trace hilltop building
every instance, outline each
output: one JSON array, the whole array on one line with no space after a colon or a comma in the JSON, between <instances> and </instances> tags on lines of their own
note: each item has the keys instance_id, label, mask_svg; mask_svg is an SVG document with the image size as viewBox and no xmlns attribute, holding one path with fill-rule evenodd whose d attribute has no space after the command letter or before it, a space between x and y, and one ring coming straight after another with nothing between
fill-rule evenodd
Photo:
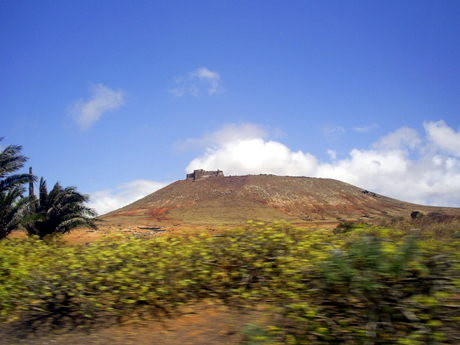
<instances>
[{"instance_id":1,"label":"hilltop building","mask_svg":"<svg viewBox=\"0 0 460 345\"><path fill-rule=\"evenodd\" d=\"M198 170L194 170L194 172L186 175L186 180L192 180L194 181L212 177L224 177L223 171L219 170L215 171L205 171L204 169L200 169Z\"/></svg>"}]
</instances>

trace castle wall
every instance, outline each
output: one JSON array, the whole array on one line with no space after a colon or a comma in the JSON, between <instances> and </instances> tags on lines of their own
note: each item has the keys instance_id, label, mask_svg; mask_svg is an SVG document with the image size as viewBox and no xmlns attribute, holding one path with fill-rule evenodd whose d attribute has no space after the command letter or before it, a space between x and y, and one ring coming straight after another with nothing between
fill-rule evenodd
<instances>
[{"instance_id":1,"label":"castle wall","mask_svg":"<svg viewBox=\"0 0 460 345\"><path fill-rule=\"evenodd\" d=\"M219 170L215 171L205 171L204 169L200 169L198 170L194 170L194 172L186 175L186 179L189 180L198 180L206 178L215 177L224 177L223 171Z\"/></svg>"}]
</instances>

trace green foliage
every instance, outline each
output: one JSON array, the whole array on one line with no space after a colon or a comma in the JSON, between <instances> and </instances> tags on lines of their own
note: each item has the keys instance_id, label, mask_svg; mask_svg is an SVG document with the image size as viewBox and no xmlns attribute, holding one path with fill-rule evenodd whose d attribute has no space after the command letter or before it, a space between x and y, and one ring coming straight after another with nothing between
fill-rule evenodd
<instances>
[{"instance_id":1,"label":"green foliage","mask_svg":"<svg viewBox=\"0 0 460 345\"><path fill-rule=\"evenodd\" d=\"M11 232L18 229L22 220L22 217L27 208L28 204L28 198L23 198L22 195L24 192L24 188L20 186L15 186L6 191L0 193L0 239L7 237Z\"/></svg>"},{"instance_id":2,"label":"green foliage","mask_svg":"<svg viewBox=\"0 0 460 345\"><path fill-rule=\"evenodd\" d=\"M276 340L276 333L277 329L273 327L268 330L258 325L251 324L247 324L242 332L243 337L242 344L249 345L259 345L280 344Z\"/></svg>"},{"instance_id":3,"label":"green foliage","mask_svg":"<svg viewBox=\"0 0 460 345\"><path fill-rule=\"evenodd\" d=\"M453 267L452 260L459 257L455 248L458 244L447 243L419 242L413 237L408 237L403 241L398 243L375 237L365 237L360 240L348 243L340 250L333 250L328 257L319 266L319 276L313 284L315 293L310 296L309 305L286 310L285 314L291 321L285 329L299 344L308 341L329 341L334 338L334 343L347 343L359 344L371 341L376 344L410 343L419 344L434 343L440 339L446 339L446 334L454 335L459 330L452 316L457 315L460 307L455 297L460 290L452 283L460 277L459 267ZM454 312L449 308L457 308ZM434 255L440 252L445 254Z\"/></svg>"},{"instance_id":4,"label":"green foliage","mask_svg":"<svg viewBox=\"0 0 460 345\"><path fill-rule=\"evenodd\" d=\"M148 306L150 311L166 313L174 312L175 307L183 303L204 298L215 297L232 304L252 304L270 298L291 301L295 290L302 289L301 277L303 268L311 267L327 255L323 248L330 246L323 243L331 236L323 231L307 232L282 223L266 226L260 223L252 223L246 227L227 232L223 237L213 237L210 233L188 234L179 237L165 236L151 240L132 240L122 236L108 237L87 247L62 245L59 241L46 244L34 238L29 241L12 240L0 243L0 249L8 262L7 294L3 296L2 308L4 313L23 310L60 311L77 316L90 317L102 311L121 315L139 307Z\"/></svg>"},{"instance_id":5,"label":"green foliage","mask_svg":"<svg viewBox=\"0 0 460 345\"><path fill-rule=\"evenodd\" d=\"M13 174L18 170L22 168L28 158L20 154L22 147L17 145L8 145L0 154L0 239L7 237L13 231L18 229L24 212L28 206L27 200L22 197L24 190L22 184L33 181L34 177L28 174Z\"/></svg>"},{"instance_id":6,"label":"green foliage","mask_svg":"<svg viewBox=\"0 0 460 345\"><path fill-rule=\"evenodd\" d=\"M243 333L246 344L269 343L301 344L306 343L380 344L449 342L458 333L460 278L458 241L424 241L411 237L393 236L391 229L368 226L363 226L348 233L334 235L330 231L299 229L285 223L266 224L251 222L244 227L225 232L219 238L207 232L187 233L182 236L164 236L149 240L129 239L121 235L108 237L88 246L67 246L57 238L47 243L35 238L0 241L0 313L6 320L24 312L51 313L86 319L117 317L133 314L173 315L180 305L203 299L213 298L233 306L249 306L261 303L271 304L274 311L279 314L273 327L248 326ZM357 238L356 231L364 235Z\"/></svg>"},{"instance_id":7,"label":"green foliage","mask_svg":"<svg viewBox=\"0 0 460 345\"><path fill-rule=\"evenodd\" d=\"M76 187L68 187L64 188L58 183L55 184L52 190L48 193L46 182L42 176L39 186L39 198L34 197L30 206L30 215L23 222L26 230L29 236L37 235L41 238L50 235L61 234L65 234L78 227L83 227L98 228L95 224L96 220L94 217L97 215L93 210L83 205L89 200L89 196L77 192Z\"/></svg>"},{"instance_id":8,"label":"green foliage","mask_svg":"<svg viewBox=\"0 0 460 345\"><path fill-rule=\"evenodd\" d=\"M368 225L365 223L359 223L347 222L346 222L338 224L334 230L333 229L334 234L342 234L347 233L354 230L359 229L366 228Z\"/></svg>"},{"instance_id":9,"label":"green foliage","mask_svg":"<svg viewBox=\"0 0 460 345\"><path fill-rule=\"evenodd\" d=\"M16 145L8 145L0 154L0 193L4 193L17 186L20 186L26 183L33 181L34 177L29 174L13 174L17 171L21 169L24 165L28 158L20 154L22 150L22 146ZM3 137L0 140L2 142Z\"/></svg>"}]
</instances>

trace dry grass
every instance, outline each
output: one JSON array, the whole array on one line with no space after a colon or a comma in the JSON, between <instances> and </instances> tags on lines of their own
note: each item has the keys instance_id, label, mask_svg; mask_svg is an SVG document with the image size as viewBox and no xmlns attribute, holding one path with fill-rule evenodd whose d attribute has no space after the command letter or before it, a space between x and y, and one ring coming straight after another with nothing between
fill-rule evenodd
<instances>
[{"instance_id":1,"label":"dry grass","mask_svg":"<svg viewBox=\"0 0 460 345\"><path fill-rule=\"evenodd\" d=\"M410 217L402 217L382 218L376 221L376 224L380 226L389 227L408 232L412 232L420 230L420 234L437 239L457 237L460 237L460 214L456 215L451 215L439 212L431 212L425 215L420 214L419 216L414 219Z\"/></svg>"}]
</instances>

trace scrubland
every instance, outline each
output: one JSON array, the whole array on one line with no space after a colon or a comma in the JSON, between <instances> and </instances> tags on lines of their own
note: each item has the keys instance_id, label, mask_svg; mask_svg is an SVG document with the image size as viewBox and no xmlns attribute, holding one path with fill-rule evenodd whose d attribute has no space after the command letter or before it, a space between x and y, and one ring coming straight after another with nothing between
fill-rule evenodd
<instances>
[{"instance_id":1,"label":"scrubland","mask_svg":"<svg viewBox=\"0 0 460 345\"><path fill-rule=\"evenodd\" d=\"M248 310L262 305L272 316L268 323L248 324L241 332L240 343L248 344L460 344L460 227L457 217L444 218L423 216L416 219L395 218L383 220L376 224L343 223L334 230L297 228L289 223L248 222L246 226L224 231L218 235L208 231L194 231L142 240L116 234L86 245L67 245L59 236L42 240L35 238L15 238L0 241L0 315L4 324L26 317L35 316L82 324L96 324L104 322L121 323L130 318L170 319L178 315L181 306L211 300L237 310Z\"/></svg>"}]
</instances>

